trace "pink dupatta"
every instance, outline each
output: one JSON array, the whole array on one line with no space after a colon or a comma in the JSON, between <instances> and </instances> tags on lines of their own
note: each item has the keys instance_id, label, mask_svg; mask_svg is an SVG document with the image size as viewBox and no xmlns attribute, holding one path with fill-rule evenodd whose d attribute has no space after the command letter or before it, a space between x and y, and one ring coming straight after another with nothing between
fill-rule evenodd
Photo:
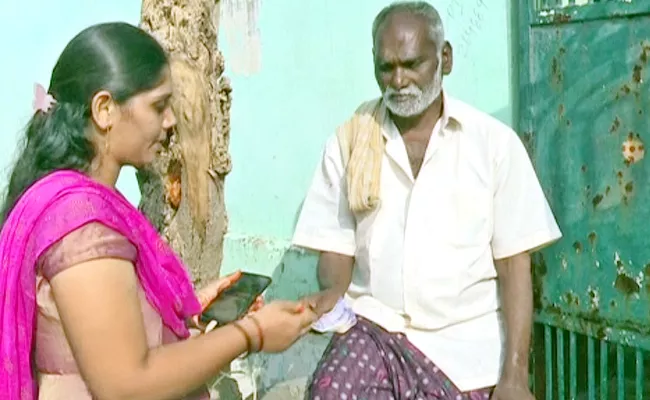
<instances>
[{"instance_id":1,"label":"pink dupatta","mask_svg":"<svg viewBox=\"0 0 650 400\"><path fill-rule=\"evenodd\" d=\"M99 222L122 234L137 247L138 254L135 266L138 278L149 302L159 313L165 325L180 338L188 338L189 332L185 323L186 319L200 312L200 307L187 272L181 262L145 217L116 191L98 183L78 172L66 170L53 173L41 179L31 186L19 200L5 222L0 234L0 398L7 399L35 400L38 392L32 370L32 341L35 327L36 285L36 267L38 258L52 245L69 233L90 222Z\"/></svg>"}]
</instances>

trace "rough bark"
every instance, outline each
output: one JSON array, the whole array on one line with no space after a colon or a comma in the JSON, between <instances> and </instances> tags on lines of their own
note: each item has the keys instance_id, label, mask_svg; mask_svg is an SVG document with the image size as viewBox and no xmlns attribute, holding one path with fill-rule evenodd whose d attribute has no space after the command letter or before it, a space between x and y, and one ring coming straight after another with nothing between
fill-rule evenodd
<instances>
[{"instance_id":1,"label":"rough bark","mask_svg":"<svg viewBox=\"0 0 650 400\"><path fill-rule=\"evenodd\" d=\"M217 36L219 5L216 0L143 0L141 27L157 38L170 55L175 94L172 104L178 122L160 156L153 165L137 173L142 198L140 208L154 224L187 265L197 288L218 277L222 260L223 240L227 225L223 191L225 176L230 172L231 163L228 151L229 135L230 83L222 74L224 67L222 55L217 49ZM222 400L241 399L235 380L224 378L212 389L213 395Z\"/></svg>"},{"instance_id":2,"label":"rough bark","mask_svg":"<svg viewBox=\"0 0 650 400\"><path fill-rule=\"evenodd\" d=\"M142 27L156 37L170 54L175 93L173 107L178 123L161 155L150 168L138 172L138 179L142 195L141 208L180 255L191 271L195 284L199 287L218 276L222 255L223 239L227 225L223 194L224 178L232 168L228 151L229 133L230 83L223 75L223 58L217 47L218 2L202 0L143 0L142 13Z\"/></svg>"}]
</instances>

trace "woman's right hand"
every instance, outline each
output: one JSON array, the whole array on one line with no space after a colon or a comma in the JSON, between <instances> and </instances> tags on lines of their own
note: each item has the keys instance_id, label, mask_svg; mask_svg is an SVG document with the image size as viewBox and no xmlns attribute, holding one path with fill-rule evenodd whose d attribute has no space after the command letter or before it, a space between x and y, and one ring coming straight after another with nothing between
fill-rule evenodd
<instances>
[{"instance_id":1,"label":"woman's right hand","mask_svg":"<svg viewBox=\"0 0 650 400\"><path fill-rule=\"evenodd\" d=\"M302 303L287 301L275 301L266 305L243 320L246 325L246 329L257 346L257 350L272 353L281 352L287 349L298 339L309 331L312 324L317 320L318 316ZM260 339L259 335L261 331L262 337L262 348L259 348ZM256 326L255 319L259 325L259 330Z\"/></svg>"}]
</instances>

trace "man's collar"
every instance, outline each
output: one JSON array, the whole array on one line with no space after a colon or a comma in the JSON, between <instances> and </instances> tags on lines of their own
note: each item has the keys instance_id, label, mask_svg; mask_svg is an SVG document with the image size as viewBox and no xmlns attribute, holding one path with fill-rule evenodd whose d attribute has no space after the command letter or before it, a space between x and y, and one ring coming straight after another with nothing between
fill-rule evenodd
<instances>
[{"instance_id":1,"label":"man's collar","mask_svg":"<svg viewBox=\"0 0 650 400\"><path fill-rule=\"evenodd\" d=\"M463 111L461 106L458 101L449 95L443 90L441 94L443 99L443 113L441 117L444 124L443 127L447 128L450 123L458 125L454 128L462 127L462 122L464 118Z\"/></svg>"}]
</instances>

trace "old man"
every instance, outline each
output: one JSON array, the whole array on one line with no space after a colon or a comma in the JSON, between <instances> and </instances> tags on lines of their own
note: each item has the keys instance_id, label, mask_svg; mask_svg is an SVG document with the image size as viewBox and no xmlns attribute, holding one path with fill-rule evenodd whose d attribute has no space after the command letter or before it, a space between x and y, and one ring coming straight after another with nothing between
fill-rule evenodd
<instances>
[{"instance_id":1,"label":"old man","mask_svg":"<svg viewBox=\"0 0 650 400\"><path fill-rule=\"evenodd\" d=\"M320 315L326 313L344 296L359 320L346 333L334 335L308 388L310 399L480 399L521 400L534 399L528 388L528 359L532 319L532 299L530 253L562 237L522 142L513 130L497 120L452 97L442 89L443 77L452 73L453 49L445 37L439 13L426 2L397 2L383 9L376 17L372 31L375 75L382 97L363 104L328 142L303 206L294 237L294 245L319 251L318 275L322 291L307 298Z\"/></svg>"}]
</instances>

